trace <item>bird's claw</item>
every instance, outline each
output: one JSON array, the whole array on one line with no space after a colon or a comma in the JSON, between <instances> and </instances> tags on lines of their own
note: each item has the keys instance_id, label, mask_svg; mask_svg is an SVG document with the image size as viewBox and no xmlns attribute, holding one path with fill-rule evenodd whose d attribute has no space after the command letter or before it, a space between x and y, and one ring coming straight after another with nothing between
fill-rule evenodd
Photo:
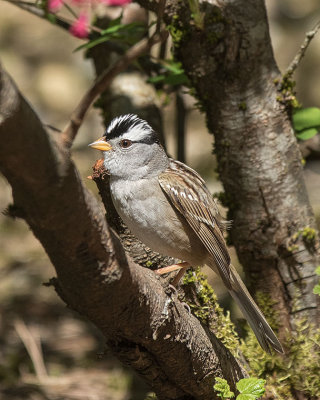
<instances>
[{"instance_id":1,"label":"bird's claw","mask_svg":"<svg viewBox=\"0 0 320 400\"><path fill-rule=\"evenodd\" d=\"M185 302L180 303L182 304L185 309L186 307L186 309L188 312L188 314L191 314L191 310L189 305Z\"/></svg>"},{"instance_id":2,"label":"bird's claw","mask_svg":"<svg viewBox=\"0 0 320 400\"><path fill-rule=\"evenodd\" d=\"M176 287L172 286L174 285L169 284L168 285L165 290L166 294L170 295L170 297L173 293L174 294L178 295L178 291L177 291Z\"/></svg>"}]
</instances>

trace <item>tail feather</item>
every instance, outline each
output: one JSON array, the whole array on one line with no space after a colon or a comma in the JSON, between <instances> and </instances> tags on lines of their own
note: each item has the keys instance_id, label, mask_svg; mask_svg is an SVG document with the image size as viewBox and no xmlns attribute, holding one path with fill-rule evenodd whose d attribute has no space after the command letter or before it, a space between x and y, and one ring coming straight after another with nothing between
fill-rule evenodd
<instances>
[{"instance_id":1,"label":"tail feather","mask_svg":"<svg viewBox=\"0 0 320 400\"><path fill-rule=\"evenodd\" d=\"M283 349L280 342L271 328L260 310L252 298L234 267L230 264L231 274L230 278L231 282L231 289L228 290L240 308L243 314L250 325L257 338L258 341L262 348L267 352L271 353L271 348L280 353L283 353Z\"/></svg>"}]
</instances>

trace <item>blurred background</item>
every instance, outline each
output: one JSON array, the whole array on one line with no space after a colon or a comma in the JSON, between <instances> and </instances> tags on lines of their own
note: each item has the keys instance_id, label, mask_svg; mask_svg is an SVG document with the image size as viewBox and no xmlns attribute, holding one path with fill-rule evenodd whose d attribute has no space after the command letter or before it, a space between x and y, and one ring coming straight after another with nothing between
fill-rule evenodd
<instances>
[{"instance_id":1,"label":"blurred background","mask_svg":"<svg viewBox=\"0 0 320 400\"><path fill-rule=\"evenodd\" d=\"M129 370L120 365L108 352L101 337L95 328L76 314L67 309L51 287L42 286L56 273L43 249L22 220L13 220L0 213L0 400L29 399L33 400L52 399L107 400L144 399L149 389ZM73 109L94 78L94 70L89 61L84 59L81 52L73 52L82 42L56 27L1 0L0 7L0 60L43 121L60 129L64 127ZM271 35L276 59L281 71L285 70L299 49L307 33L320 18L320 0L266 0L268 9ZM212 193L221 191L222 187L216 176L212 152L213 147L212 136L207 133L203 116L197 110L191 97L187 96L185 100L187 107L186 162L205 177ZM298 101L305 107L315 106L320 108L320 33L313 40L295 75ZM78 135L72 151L72 155L81 175L91 190L97 193L95 184L86 178L99 154L89 149L86 145L103 134L102 120L97 109L91 109ZM320 220L320 160L312 159L305 163L305 179L311 202L319 222ZM167 145L170 155L176 157L176 141L174 135L174 100L162 106ZM0 212L4 211L12 200L10 187L0 175ZM231 248L235 264L237 258ZM213 280L211 273L209 279Z\"/></svg>"}]
</instances>

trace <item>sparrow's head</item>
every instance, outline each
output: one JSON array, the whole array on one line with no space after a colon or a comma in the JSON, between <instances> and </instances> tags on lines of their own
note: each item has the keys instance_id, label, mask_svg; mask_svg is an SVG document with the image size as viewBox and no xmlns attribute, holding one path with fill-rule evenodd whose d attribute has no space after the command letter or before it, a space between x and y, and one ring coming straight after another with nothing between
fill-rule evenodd
<instances>
[{"instance_id":1,"label":"sparrow's head","mask_svg":"<svg viewBox=\"0 0 320 400\"><path fill-rule=\"evenodd\" d=\"M132 114L128 114L113 119L107 128L104 136L89 145L93 148L103 151L104 161L104 166L112 176L130 180L134 180L154 176L165 170L168 164L168 159L159 141L158 135L147 122Z\"/></svg>"}]
</instances>

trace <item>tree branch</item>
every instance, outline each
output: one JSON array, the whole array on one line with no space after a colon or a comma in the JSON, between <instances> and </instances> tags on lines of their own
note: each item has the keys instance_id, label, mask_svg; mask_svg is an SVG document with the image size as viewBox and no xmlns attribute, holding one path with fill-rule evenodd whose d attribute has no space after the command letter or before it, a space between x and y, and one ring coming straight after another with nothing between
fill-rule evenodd
<instances>
[{"instance_id":1,"label":"tree branch","mask_svg":"<svg viewBox=\"0 0 320 400\"><path fill-rule=\"evenodd\" d=\"M108 227L98 202L84 186L67 151L59 145L59 134L45 130L39 119L5 72L0 69L0 135L2 145L0 149L0 170L5 175L12 187L15 205L45 249L57 272L57 278L50 281L68 306L90 319L102 332L115 355L139 372L157 394L159 399L199 399L203 400L216 398L212 388L215 376L224 376L235 389L235 381L243 377L243 372L226 348L220 361L221 344L203 329L199 321L187 311L174 294L161 285L161 281L153 272L139 266L126 256L118 238Z\"/></svg>"},{"instance_id":2,"label":"tree branch","mask_svg":"<svg viewBox=\"0 0 320 400\"><path fill-rule=\"evenodd\" d=\"M306 51L315 35L316 35L320 28L320 21L319 21L312 30L311 30L306 34L305 39L298 52L288 67L284 75L286 77L291 77L297 68L305 54Z\"/></svg>"}]
</instances>

